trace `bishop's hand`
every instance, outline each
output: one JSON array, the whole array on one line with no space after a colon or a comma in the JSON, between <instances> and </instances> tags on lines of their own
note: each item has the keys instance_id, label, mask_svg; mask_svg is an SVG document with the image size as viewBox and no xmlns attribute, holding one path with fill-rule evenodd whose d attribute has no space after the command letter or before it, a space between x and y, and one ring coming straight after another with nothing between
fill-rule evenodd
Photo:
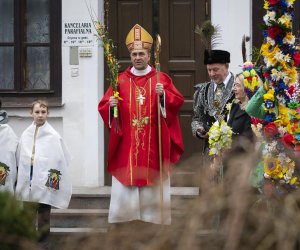
<instances>
[{"instance_id":1,"label":"bishop's hand","mask_svg":"<svg viewBox=\"0 0 300 250\"><path fill-rule=\"evenodd\" d=\"M157 83L156 86L155 90L158 95L162 97L164 94L164 87L162 83Z\"/></svg>"},{"instance_id":2,"label":"bishop's hand","mask_svg":"<svg viewBox=\"0 0 300 250\"><path fill-rule=\"evenodd\" d=\"M118 100L115 96L111 96L109 99L110 107L114 107L117 106L118 102Z\"/></svg>"}]
</instances>

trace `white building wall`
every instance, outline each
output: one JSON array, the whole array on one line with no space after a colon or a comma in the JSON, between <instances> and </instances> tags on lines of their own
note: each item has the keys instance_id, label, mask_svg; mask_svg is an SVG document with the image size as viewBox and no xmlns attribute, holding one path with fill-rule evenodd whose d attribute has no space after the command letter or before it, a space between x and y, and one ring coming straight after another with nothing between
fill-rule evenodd
<instances>
[{"instance_id":1,"label":"white building wall","mask_svg":"<svg viewBox=\"0 0 300 250\"><path fill-rule=\"evenodd\" d=\"M86 186L91 187L104 185L104 157L103 125L98 113L97 108L98 102L103 94L103 56L101 47L99 47L95 37L94 47L90 47L92 51L92 57L79 57L79 65L69 65L70 51L70 47L62 47L62 63L63 101L65 105L63 113L63 125L64 137L73 156L72 173L74 186ZM99 15L101 18L103 11L103 1L93 0L62 0L62 21L91 21L91 15ZM71 76L72 71L76 71L78 76ZM92 14L88 11L92 9ZM93 17L98 19L98 16Z\"/></svg>"},{"instance_id":2,"label":"white building wall","mask_svg":"<svg viewBox=\"0 0 300 250\"><path fill-rule=\"evenodd\" d=\"M228 51L231 53L231 57L230 70L235 74L241 72L241 65L243 64L242 57L242 53L241 46L243 34L244 35L252 37L252 23L251 18L252 14L251 10L252 2L251 0L211 0L211 20L214 25L219 25L221 29L222 44L220 44L216 49L223 49ZM248 58L246 59L250 60L249 56L251 53L251 39L246 45Z\"/></svg>"},{"instance_id":3,"label":"white building wall","mask_svg":"<svg viewBox=\"0 0 300 250\"><path fill-rule=\"evenodd\" d=\"M94 47L90 47L92 51L92 57L79 57L79 65L69 65L70 47L62 47L62 62L63 68L62 72L63 80L63 102L65 103L63 125L64 137L73 155L72 173L74 186L86 186L91 187L104 185L104 157L103 125L97 110L98 101L103 96L103 57L102 50L95 41ZM102 13L103 1L93 0L62 0L62 21L75 21L91 20L90 14L88 8L92 10L94 14ZM72 69L78 72L78 77L71 76Z\"/></svg>"}]
</instances>

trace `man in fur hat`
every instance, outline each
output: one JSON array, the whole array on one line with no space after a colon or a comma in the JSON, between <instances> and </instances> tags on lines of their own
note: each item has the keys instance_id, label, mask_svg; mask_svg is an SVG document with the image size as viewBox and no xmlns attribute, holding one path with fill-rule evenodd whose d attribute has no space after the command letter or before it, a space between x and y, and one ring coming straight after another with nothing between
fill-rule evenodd
<instances>
[{"instance_id":1,"label":"man in fur hat","mask_svg":"<svg viewBox=\"0 0 300 250\"><path fill-rule=\"evenodd\" d=\"M205 50L204 59L204 64L206 65L210 81L208 82L202 83L195 85L195 89L193 105L193 115L191 124L193 135L198 138L204 141L204 148L203 152L206 156L208 153L208 132L213 123L217 120L218 116L226 113L226 104L232 102L234 95L233 91L234 75L229 71L230 53L223 50Z\"/></svg>"}]
</instances>

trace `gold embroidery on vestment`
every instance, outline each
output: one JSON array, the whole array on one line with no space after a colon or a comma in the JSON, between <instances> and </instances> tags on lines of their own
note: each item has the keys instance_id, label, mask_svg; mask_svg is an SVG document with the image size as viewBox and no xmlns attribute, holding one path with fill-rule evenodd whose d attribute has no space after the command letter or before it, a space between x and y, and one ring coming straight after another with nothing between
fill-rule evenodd
<instances>
[{"instance_id":1,"label":"gold embroidery on vestment","mask_svg":"<svg viewBox=\"0 0 300 250\"><path fill-rule=\"evenodd\" d=\"M134 167L146 167L147 169L146 175L148 185L149 181L149 176L150 154L150 142L152 130L151 128L152 104L152 95L151 97L152 89L152 82L151 77L143 87L138 87L130 77L130 100L129 104L130 108L130 124L133 129L131 131L131 141L134 137L135 143L135 148L130 147L130 174L133 183L133 175ZM145 164L147 166L139 166L141 159L139 159L139 153L147 148L147 158ZM140 100L140 99L135 97L140 96L146 96L149 101L146 106ZM149 131L149 135L146 134L146 128L150 123ZM132 109L132 102L135 102L135 110ZM135 89L132 89L134 85Z\"/></svg>"},{"instance_id":2,"label":"gold embroidery on vestment","mask_svg":"<svg viewBox=\"0 0 300 250\"><path fill-rule=\"evenodd\" d=\"M150 143L152 128L151 123L152 125L151 121L152 113L152 98L151 96L152 82L150 77L149 91L150 95L150 100L149 98L150 104L149 103L150 107L150 126L149 130L148 145L148 152L147 169L147 184L149 184L149 174L150 158Z\"/></svg>"},{"instance_id":3,"label":"gold embroidery on vestment","mask_svg":"<svg viewBox=\"0 0 300 250\"><path fill-rule=\"evenodd\" d=\"M146 116L149 106L145 105L144 104L141 100L139 97L143 96L145 98L143 100L145 100L146 91L146 87L148 83L149 79L145 84L145 85L140 87L136 85L136 83L130 77L130 87L134 82L135 89L134 91L135 97L134 99L136 100L135 105L136 105L135 112L131 112L132 116L131 121L131 125L136 128L134 130L135 145L135 149L134 156L135 166L139 165L138 164L138 157L140 150L145 150L145 137L146 135L145 130L145 126L149 124L149 116ZM151 98L151 89L149 89L150 100ZM150 109L151 111L151 107L150 105ZM151 83L150 85L151 88ZM151 78L150 81L151 82Z\"/></svg>"}]
</instances>

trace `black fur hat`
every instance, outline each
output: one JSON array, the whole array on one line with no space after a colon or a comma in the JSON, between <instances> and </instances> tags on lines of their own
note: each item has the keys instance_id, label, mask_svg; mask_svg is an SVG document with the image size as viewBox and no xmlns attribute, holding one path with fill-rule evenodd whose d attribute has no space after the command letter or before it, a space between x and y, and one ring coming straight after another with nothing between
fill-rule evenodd
<instances>
[{"instance_id":1,"label":"black fur hat","mask_svg":"<svg viewBox=\"0 0 300 250\"><path fill-rule=\"evenodd\" d=\"M204 53L204 64L206 65L208 64L221 63L223 64L230 63L230 54L228 51L222 50L212 50L208 51L207 48Z\"/></svg>"}]
</instances>

